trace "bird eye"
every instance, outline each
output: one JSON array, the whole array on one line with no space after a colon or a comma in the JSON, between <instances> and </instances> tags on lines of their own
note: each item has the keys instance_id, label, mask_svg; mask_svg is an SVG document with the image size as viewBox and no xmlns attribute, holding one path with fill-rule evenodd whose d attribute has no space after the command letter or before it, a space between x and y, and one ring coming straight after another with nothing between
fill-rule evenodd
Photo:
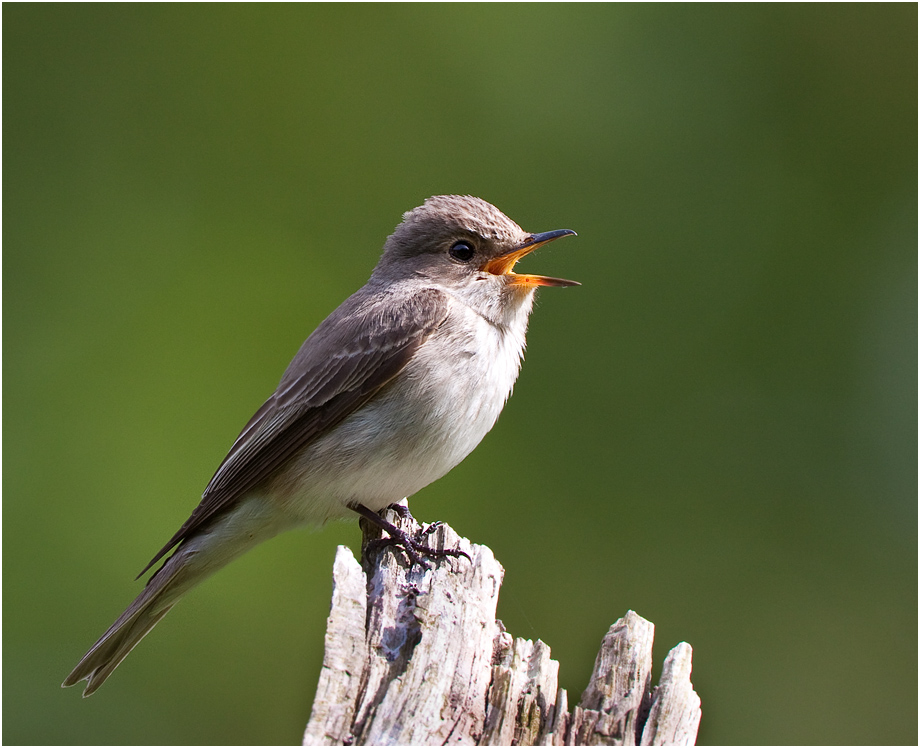
<instances>
[{"instance_id":1,"label":"bird eye","mask_svg":"<svg viewBox=\"0 0 920 748\"><path fill-rule=\"evenodd\" d=\"M471 244L465 241L459 241L450 246L449 253L452 258L463 263L469 262L473 258L475 251Z\"/></svg>"}]
</instances>

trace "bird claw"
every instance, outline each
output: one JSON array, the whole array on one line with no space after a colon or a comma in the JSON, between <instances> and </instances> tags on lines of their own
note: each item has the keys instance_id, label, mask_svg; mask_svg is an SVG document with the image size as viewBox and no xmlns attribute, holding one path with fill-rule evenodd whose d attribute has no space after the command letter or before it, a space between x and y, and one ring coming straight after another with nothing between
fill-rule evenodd
<instances>
[{"instance_id":1,"label":"bird claw","mask_svg":"<svg viewBox=\"0 0 920 748\"><path fill-rule=\"evenodd\" d=\"M472 564L470 555L458 549L445 549L433 548L413 538L409 533L393 524L377 513L360 504L355 503L349 507L372 524L386 532L388 537L382 537L366 540L364 547L366 553L377 552L388 546L396 546L402 549L408 557L411 565L425 566L424 558L464 557ZM403 519L414 519L406 506L398 504L393 504L386 508L392 510ZM425 539L444 523L434 522L416 535Z\"/></svg>"},{"instance_id":2,"label":"bird claw","mask_svg":"<svg viewBox=\"0 0 920 748\"><path fill-rule=\"evenodd\" d=\"M371 540L366 545L366 551L378 553L384 548L396 546L405 552L410 561L411 565L428 566L425 562L427 557L437 559L447 557L455 558L464 557L472 564L472 559L466 552L458 549L445 549L433 548L417 541L403 531L397 529L397 532L387 537L383 537ZM433 530L430 526L420 534L426 537Z\"/></svg>"}]
</instances>

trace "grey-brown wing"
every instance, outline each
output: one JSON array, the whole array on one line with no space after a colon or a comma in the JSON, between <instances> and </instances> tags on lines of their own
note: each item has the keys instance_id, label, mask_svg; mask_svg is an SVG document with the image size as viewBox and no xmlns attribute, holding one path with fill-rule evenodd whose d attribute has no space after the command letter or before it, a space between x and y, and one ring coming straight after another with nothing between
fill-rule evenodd
<instances>
[{"instance_id":1,"label":"grey-brown wing","mask_svg":"<svg viewBox=\"0 0 920 748\"><path fill-rule=\"evenodd\" d=\"M362 406L406 365L421 345L447 316L447 301L444 294L430 288L405 296L376 300L362 289L343 303L305 342L285 373L277 390L260 408L242 431L206 488L200 503L182 526L141 572L140 577L177 545L264 480L312 440Z\"/></svg>"}]
</instances>

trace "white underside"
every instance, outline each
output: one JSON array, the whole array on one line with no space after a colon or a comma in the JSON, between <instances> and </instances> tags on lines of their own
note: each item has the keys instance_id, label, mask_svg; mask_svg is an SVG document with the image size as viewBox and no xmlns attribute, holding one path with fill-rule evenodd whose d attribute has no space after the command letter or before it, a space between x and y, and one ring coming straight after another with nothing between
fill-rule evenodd
<instances>
[{"instance_id":1,"label":"white underside","mask_svg":"<svg viewBox=\"0 0 920 748\"><path fill-rule=\"evenodd\" d=\"M520 368L532 295L528 293L503 325L496 325L458 301L453 301L448 323L440 328L423 344L406 368L375 399L301 452L267 488L271 503L297 523L321 523L329 519L354 515L346 507L356 501L375 511L411 495L442 476L463 460L492 428L512 390Z\"/></svg>"}]
</instances>

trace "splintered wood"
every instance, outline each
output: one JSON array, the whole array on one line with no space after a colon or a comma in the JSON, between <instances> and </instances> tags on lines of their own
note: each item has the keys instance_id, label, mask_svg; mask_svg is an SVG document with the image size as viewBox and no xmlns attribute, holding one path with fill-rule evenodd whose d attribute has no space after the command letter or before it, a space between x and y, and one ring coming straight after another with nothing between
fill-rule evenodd
<instances>
[{"instance_id":1,"label":"splintered wood","mask_svg":"<svg viewBox=\"0 0 920 748\"><path fill-rule=\"evenodd\" d=\"M690 682L692 649L685 642L670 650L658 686L651 688L653 625L630 610L604 636L590 681L578 705L570 712L566 690L558 688L559 663L551 659L547 644L512 637L495 617L503 570L488 547L472 544L445 525L437 525L424 536L431 548L458 548L471 557L429 559L424 566L411 566L401 549L386 547L362 567L347 547L339 547L333 570L333 598L326 631L324 661L303 745L694 745L701 716L700 701ZM389 512L386 519L413 535L421 529L414 519Z\"/></svg>"}]
</instances>

